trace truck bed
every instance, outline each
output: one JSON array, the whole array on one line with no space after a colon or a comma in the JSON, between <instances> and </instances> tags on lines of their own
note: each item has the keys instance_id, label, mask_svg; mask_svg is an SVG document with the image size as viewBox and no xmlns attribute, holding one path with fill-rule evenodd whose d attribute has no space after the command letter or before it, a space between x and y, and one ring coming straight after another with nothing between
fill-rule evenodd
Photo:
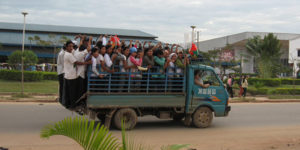
<instances>
[{"instance_id":1,"label":"truck bed","mask_svg":"<svg viewBox=\"0 0 300 150\"><path fill-rule=\"evenodd\" d=\"M100 108L121 107L184 107L185 103L185 96L183 95L131 95L109 95L89 94L87 100L87 107L92 108Z\"/></svg>"}]
</instances>

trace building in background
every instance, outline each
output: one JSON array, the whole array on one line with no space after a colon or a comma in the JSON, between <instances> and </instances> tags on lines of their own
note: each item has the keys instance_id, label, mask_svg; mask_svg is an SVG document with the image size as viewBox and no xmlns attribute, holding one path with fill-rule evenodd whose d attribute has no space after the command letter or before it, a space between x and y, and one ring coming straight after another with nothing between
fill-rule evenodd
<instances>
[{"instance_id":1,"label":"building in background","mask_svg":"<svg viewBox=\"0 0 300 150\"><path fill-rule=\"evenodd\" d=\"M56 57L56 54L54 54L54 47L62 47L62 44L60 43L56 45L45 46L37 45L36 41L31 40L27 39L30 37L39 36L42 40L46 41L50 40L48 35L55 35L55 40L58 42L62 35L69 39L73 40L75 36L79 34L83 34L93 36L95 41L101 35L107 34L108 35L118 35L119 38L128 42L130 40L149 41L156 42L156 36L137 30L120 29L100 28L81 27L71 26L46 25L30 24L26 24L25 45L25 50L31 50L35 52L39 58L39 63L49 62L53 62L53 57ZM21 50L22 46L22 36L23 24L17 23L12 23L0 22L0 41L1 45L0 52L0 62L6 62L7 58L13 51L17 50Z\"/></svg>"},{"instance_id":2,"label":"building in background","mask_svg":"<svg viewBox=\"0 0 300 150\"><path fill-rule=\"evenodd\" d=\"M240 33L204 41L199 42L199 50L205 52L216 49L223 49L230 44L230 49L226 50L225 56L221 56L227 59L230 57L237 60L242 56L242 60L241 64L243 73L255 73L256 69L254 63L254 57L247 52L246 45L247 40L256 36L261 36L262 39L263 37L270 33L264 32L244 32ZM281 50L283 54L281 56L281 63L286 66L293 68L293 76L296 76L296 73L299 72L299 66L295 65L300 62L300 34L280 33L272 33L275 35L282 45ZM281 76L286 76L285 74Z\"/></svg>"}]
</instances>

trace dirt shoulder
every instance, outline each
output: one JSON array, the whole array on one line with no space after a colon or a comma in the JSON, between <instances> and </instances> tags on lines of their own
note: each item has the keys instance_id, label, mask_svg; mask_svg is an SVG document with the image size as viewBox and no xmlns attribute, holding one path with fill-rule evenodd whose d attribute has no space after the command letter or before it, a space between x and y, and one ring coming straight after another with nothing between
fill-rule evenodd
<instances>
[{"instance_id":1,"label":"dirt shoulder","mask_svg":"<svg viewBox=\"0 0 300 150\"><path fill-rule=\"evenodd\" d=\"M270 127L248 128L225 128L217 129L213 128L203 129L188 128L176 129L173 128L167 129L154 128L142 130L134 130L129 132L129 136L134 137L136 143L141 143L145 146L149 146L155 149L160 149L160 146L172 144L190 144L190 148L201 150L254 150L293 150L300 149L300 127L292 126L285 126L283 127ZM63 136L54 136L49 139L42 139L39 137L39 133L23 133L19 134L15 133L0 133L0 147L10 148L8 150L22 150L26 149L37 150L50 150L54 149L75 150L81 150L82 148L75 141ZM115 136L121 139L121 135L120 131L112 131Z\"/></svg>"}]
</instances>

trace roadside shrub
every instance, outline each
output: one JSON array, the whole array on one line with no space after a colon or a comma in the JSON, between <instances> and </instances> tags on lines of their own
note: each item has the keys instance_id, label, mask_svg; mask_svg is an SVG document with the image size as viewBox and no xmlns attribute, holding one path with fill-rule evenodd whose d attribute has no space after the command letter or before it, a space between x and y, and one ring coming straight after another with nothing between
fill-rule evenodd
<instances>
[{"instance_id":1,"label":"roadside shrub","mask_svg":"<svg viewBox=\"0 0 300 150\"><path fill-rule=\"evenodd\" d=\"M292 94L290 95L300 95L300 88L294 88L296 89L292 88L277 88L274 92L273 90L273 94L277 94L288 95Z\"/></svg>"},{"instance_id":2,"label":"roadside shrub","mask_svg":"<svg viewBox=\"0 0 300 150\"><path fill-rule=\"evenodd\" d=\"M21 71L13 70L0 70L0 79L7 80L21 81ZM24 71L24 81L39 81L43 80L43 74L42 72L28 71Z\"/></svg>"},{"instance_id":3,"label":"roadside shrub","mask_svg":"<svg viewBox=\"0 0 300 150\"><path fill-rule=\"evenodd\" d=\"M300 79L296 79L286 78L282 78L281 80L281 84L290 85L294 85L292 84L299 85L300 85Z\"/></svg>"},{"instance_id":4,"label":"roadside shrub","mask_svg":"<svg viewBox=\"0 0 300 150\"><path fill-rule=\"evenodd\" d=\"M272 87L276 86L280 86L281 84L281 80L276 78L273 79L273 78L264 79L260 78L249 78L248 81L249 84L252 85L253 85L257 82L259 82L265 85L266 86L274 86Z\"/></svg>"},{"instance_id":5,"label":"roadside shrub","mask_svg":"<svg viewBox=\"0 0 300 150\"><path fill-rule=\"evenodd\" d=\"M242 73L241 75L243 76L247 75L246 76L252 77L256 77L259 75L255 73ZM239 73L230 73L230 75L235 75L237 77L241 76L240 75Z\"/></svg>"},{"instance_id":6,"label":"roadside shrub","mask_svg":"<svg viewBox=\"0 0 300 150\"><path fill-rule=\"evenodd\" d=\"M262 88L264 85L262 82L255 82L254 85L255 88L258 89Z\"/></svg>"},{"instance_id":7,"label":"roadside shrub","mask_svg":"<svg viewBox=\"0 0 300 150\"><path fill-rule=\"evenodd\" d=\"M42 72L43 74L43 80L56 80L54 81L58 80L58 76L56 72Z\"/></svg>"},{"instance_id":8,"label":"roadside shrub","mask_svg":"<svg viewBox=\"0 0 300 150\"><path fill-rule=\"evenodd\" d=\"M258 88L260 89L252 88L248 88L247 91L248 92L252 95L267 95L268 93L268 89L266 88Z\"/></svg>"}]
</instances>

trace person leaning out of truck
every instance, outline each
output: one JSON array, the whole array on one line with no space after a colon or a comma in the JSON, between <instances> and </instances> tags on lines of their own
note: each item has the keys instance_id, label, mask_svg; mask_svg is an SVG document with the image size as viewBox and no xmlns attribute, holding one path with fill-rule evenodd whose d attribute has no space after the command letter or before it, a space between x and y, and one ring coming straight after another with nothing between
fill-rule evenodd
<instances>
[{"instance_id":1,"label":"person leaning out of truck","mask_svg":"<svg viewBox=\"0 0 300 150\"><path fill-rule=\"evenodd\" d=\"M204 83L202 79L202 74L203 72L199 70L196 70L194 73L194 84L202 87L203 88L207 88L211 85L209 84L204 84Z\"/></svg>"}]
</instances>

